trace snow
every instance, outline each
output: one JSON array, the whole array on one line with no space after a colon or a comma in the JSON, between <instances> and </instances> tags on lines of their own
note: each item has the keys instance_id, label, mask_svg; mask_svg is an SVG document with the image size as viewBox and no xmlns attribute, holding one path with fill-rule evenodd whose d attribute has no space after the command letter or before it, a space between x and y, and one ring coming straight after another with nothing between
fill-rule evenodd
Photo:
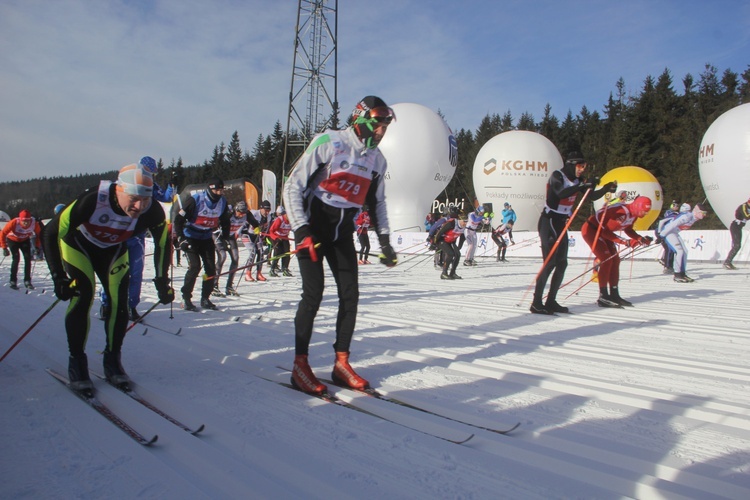
<instances>
[{"instance_id":1,"label":"snow","mask_svg":"<svg viewBox=\"0 0 750 500\"><path fill-rule=\"evenodd\" d=\"M123 364L143 394L189 426L207 425L203 434L193 436L97 380L100 398L145 435L160 435L153 447L142 447L75 397L45 372L46 367L66 372L67 352L64 325L65 304L58 304L0 365L0 441L2 445L0 497L5 498L578 498L750 498L750 337L747 332L748 267L731 273L714 263L689 263L693 284L674 283L654 260L623 262L621 291L636 307L617 310L597 308L595 283L562 301L574 314L549 317L529 314L530 288L541 259L515 257L510 246L507 264L482 256L477 267L459 266L460 281L441 281L429 258L403 255L398 267L360 266L361 296L352 363L373 385L398 398L480 426L506 428L520 421L521 427L507 436L376 401L367 404L412 418L412 427L475 436L461 445L365 414L319 401L261 378L288 377L274 367L292 365L294 337L293 319L301 287L293 260L291 278L270 278L268 283L240 282L241 297L214 300L225 311L192 313L159 305L147 319L152 325L183 333L179 336L136 325L124 341ZM4 353L54 300L44 263L37 263L33 280L39 289L29 294L2 287L0 294L5 311L0 329L0 351ZM311 347L311 363L318 376L329 378L336 313L335 287L330 278ZM91 369L100 370L103 327L93 309L88 349ZM152 285L146 282L140 310L145 311L156 299ZM571 260L566 276L573 277L586 270L586 259ZM585 281L581 279L562 289L561 300ZM173 269L178 289L186 267ZM0 270L7 277L9 261Z\"/></svg>"}]
</instances>

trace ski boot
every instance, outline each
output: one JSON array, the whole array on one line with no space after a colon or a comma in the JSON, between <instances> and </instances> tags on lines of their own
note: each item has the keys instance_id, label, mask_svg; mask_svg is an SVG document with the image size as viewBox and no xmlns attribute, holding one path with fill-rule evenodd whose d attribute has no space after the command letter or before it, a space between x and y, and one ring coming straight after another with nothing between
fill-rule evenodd
<instances>
[{"instance_id":1,"label":"ski boot","mask_svg":"<svg viewBox=\"0 0 750 500\"><path fill-rule=\"evenodd\" d=\"M79 392L94 394L90 392L93 390L93 382L91 381L88 369L88 363L86 354L84 354L77 356L70 355L69 360L68 372L69 384L71 389Z\"/></svg>"},{"instance_id":2,"label":"ski boot","mask_svg":"<svg viewBox=\"0 0 750 500\"><path fill-rule=\"evenodd\" d=\"M109 317L111 313L111 306L107 304L101 304L99 312L99 319L105 321L110 318Z\"/></svg>"},{"instance_id":3,"label":"ski boot","mask_svg":"<svg viewBox=\"0 0 750 500\"><path fill-rule=\"evenodd\" d=\"M197 311L197 307L191 302L190 298L185 297L184 299L183 297L183 302L182 306L185 311Z\"/></svg>"},{"instance_id":4,"label":"ski boot","mask_svg":"<svg viewBox=\"0 0 750 500\"><path fill-rule=\"evenodd\" d=\"M264 282L268 280L267 279L261 272L262 271L258 271L256 275L256 280L260 282Z\"/></svg>"},{"instance_id":5,"label":"ski boot","mask_svg":"<svg viewBox=\"0 0 750 500\"><path fill-rule=\"evenodd\" d=\"M255 280L252 275L252 272L249 268L245 273L245 280L247 281L254 282Z\"/></svg>"},{"instance_id":6,"label":"ski boot","mask_svg":"<svg viewBox=\"0 0 750 500\"><path fill-rule=\"evenodd\" d=\"M569 314L570 312L569 308L561 305L554 300L548 300L544 307L544 309L553 313L564 313Z\"/></svg>"},{"instance_id":7,"label":"ski boot","mask_svg":"<svg viewBox=\"0 0 750 500\"><path fill-rule=\"evenodd\" d=\"M211 302L209 298L202 298L200 304L203 309L217 310L218 309L216 305Z\"/></svg>"},{"instance_id":8,"label":"ski boot","mask_svg":"<svg viewBox=\"0 0 750 500\"><path fill-rule=\"evenodd\" d=\"M694 281L693 279L689 277L683 272L679 273L675 273L674 276L673 280L676 282L685 283L689 283Z\"/></svg>"},{"instance_id":9,"label":"ski boot","mask_svg":"<svg viewBox=\"0 0 750 500\"><path fill-rule=\"evenodd\" d=\"M554 313L546 308L540 301L533 301L529 309L531 313L535 314L548 315L553 315Z\"/></svg>"},{"instance_id":10,"label":"ski boot","mask_svg":"<svg viewBox=\"0 0 750 500\"><path fill-rule=\"evenodd\" d=\"M225 291L227 297L228 296L234 296L239 297L240 295L232 286L228 286Z\"/></svg>"},{"instance_id":11,"label":"ski boot","mask_svg":"<svg viewBox=\"0 0 750 500\"><path fill-rule=\"evenodd\" d=\"M724 268L728 270L737 270L737 267L732 264L734 263L730 262L725 262L723 265Z\"/></svg>"},{"instance_id":12,"label":"ski boot","mask_svg":"<svg viewBox=\"0 0 750 500\"><path fill-rule=\"evenodd\" d=\"M597 301L598 306L600 307L617 308L621 308L620 304L613 300L611 296L605 293L601 293Z\"/></svg>"},{"instance_id":13,"label":"ski boot","mask_svg":"<svg viewBox=\"0 0 750 500\"><path fill-rule=\"evenodd\" d=\"M137 311L135 307L130 307L128 310L128 317L130 321L137 322L141 320L141 316Z\"/></svg>"},{"instance_id":14,"label":"ski boot","mask_svg":"<svg viewBox=\"0 0 750 500\"><path fill-rule=\"evenodd\" d=\"M284 268L282 271L283 276L288 277L293 277L293 274L287 269L289 268Z\"/></svg>"},{"instance_id":15,"label":"ski boot","mask_svg":"<svg viewBox=\"0 0 750 500\"><path fill-rule=\"evenodd\" d=\"M226 295L222 293L218 286L215 286L211 294L213 296L222 298L226 296Z\"/></svg>"},{"instance_id":16,"label":"ski boot","mask_svg":"<svg viewBox=\"0 0 750 500\"><path fill-rule=\"evenodd\" d=\"M109 383L121 389L126 391L130 389L129 385L130 379L123 369L121 362L121 352L116 353L105 351L103 355L103 365L105 377Z\"/></svg>"},{"instance_id":17,"label":"ski boot","mask_svg":"<svg viewBox=\"0 0 750 500\"><path fill-rule=\"evenodd\" d=\"M291 378L291 383L294 387L303 392L320 395L327 391L327 387L318 380L313 373L309 364L307 355L296 355L295 358Z\"/></svg>"},{"instance_id":18,"label":"ski boot","mask_svg":"<svg viewBox=\"0 0 750 500\"><path fill-rule=\"evenodd\" d=\"M271 268L270 275L272 277L279 277L279 275L276 268Z\"/></svg>"},{"instance_id":19,"label":"ski boot","mask_svg":"<svg viewBox=\"0 0 750 500\"><path fill-rule=\"evenodd\" d=\"M454 280L458 279L462 279L462 277L458 275L454 272L453 271L450 275L450 279Z\"/></svg>"},{"instance_id":20,"label":"ski boot","mask_svg":"<svg viewBox=\"0 0 750 500\"><path fill-rule=\"evenodd\" d=\"M11 280L9 283L9 287L14 290L18 290L19 288L16 281Z\"/></svg>"},{"instance_id":21,"label":"ski boot","mask_svg":"<svg viewBox=\"0 0 750 500\"><path fill-rule=\"evenodd\" d=\"M336 359L332 373L332 379L337 385L341 385L360 390L369 388L369 382L355 373L349 362L349 352L336 352Z\"/></svg>"},{"instance_id":22,"label":"ski boot","mask_svg":"<svg viewBox=\"0 0 750 500\"><path fill-rule=\"evenodd\" d=\"M31 282L30 280L25 280L24 283L26 289L30 290L34 290L35 288L35 287Z\"/></svg>"},{"instance_id":23,"label":"ski boot","mask_svg":"<svg viewBox=\"0 0 750 500\"><path fill-rule=\"evenodd\" d=\"M450 280L454 279L448 273L444 272L442 272L440 278L443 280Z\"/></svg>"},{"instance_id":24,"label":"ski boot","mask_svg":"<svg viewBox=\"0 0 750 500\"><path fill-rule=\"evenodd\" d=\"M633 307L633 303L620 297L618 287L611 287L610 294L611 300L622 306Z\"/></svg>"}]
</instances>

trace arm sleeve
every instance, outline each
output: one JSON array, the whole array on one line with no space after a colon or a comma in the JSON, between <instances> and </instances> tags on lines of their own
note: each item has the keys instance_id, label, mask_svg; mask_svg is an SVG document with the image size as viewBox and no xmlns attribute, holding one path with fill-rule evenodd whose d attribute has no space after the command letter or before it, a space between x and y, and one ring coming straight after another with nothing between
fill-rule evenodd
<instances>
[{"instance_id":1,"label":"arm sleeve","mask_svg":"<svg viewBox=\"0 0 750 500\"><path fill-rule=\"evenodd\" d=\"M312 185L313 178L322 169L328 165L333 156L333 148L329 134L323 134L314 139L314 140L293 168L286 182L283 194L284 205L287 211L288 217L293 231L309 223L309 218L306 212L308 199Z\"/></svg>"},{"instance_id":2,"label":"arm sleeve","mask_svg":"<svg viewBox=\"0 0 750 500\"><path fill-rule=\"evenodd\" d=\"M192 215L194 213L196 205L195 200L191 195L185 200L184 200L181 206L182 207L176 214L173 222L175 234L178 238L184 237L184 228L187 221Z\"/></svg>"},{"instance_id":3,"label":"arm sleeve","mask_svg":"<svg viewBox=\"0 0 750 500\"><path fill-rule=\"evenodd\" d=\"M366 196L366 202L370 208L370 217L371 223L375 228L378 235L386 236L390 234L390 230L385 199L384 177L381 175L375 175Z\"/></svg>"}]
</instances>

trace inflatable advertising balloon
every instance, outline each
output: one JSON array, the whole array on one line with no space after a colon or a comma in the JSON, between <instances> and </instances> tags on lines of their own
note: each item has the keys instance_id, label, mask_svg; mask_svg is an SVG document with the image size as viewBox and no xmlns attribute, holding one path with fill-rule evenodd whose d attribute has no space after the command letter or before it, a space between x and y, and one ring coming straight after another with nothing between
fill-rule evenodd
<instances>
[{"instance_id":1,"label":"inflatable advertising balloon","mask_svg":"<svg viewBox=\"0 0 750 500\"><path fill-rule=\"evenodd\" d=\"M632 202L636 196L648 196L651 200L651 209L647 215L637 220L632 228L638 231L644 231L650 228L660 215L663 204L663 191L656 177L644 168L636 166L624 166L610 170L603 176L597 189L609 182L617 180L619 189L613 194L608 193L602 198L593 202L595 210L599 209L606 203L621 201L628 203Z\"/></svg>"},{"instance_id":2,"label":"inflatable advertising balloon","mask_svg":"<svg viewBox=\"0 0 750 500\"><path fill-rule=\"evenodd\" d=\"M704 191L711 206L725 226L729 227L733 219L736 208L750 198L750 102L736 107L724 113L713 122L704 135L699 152L699 172Z\"/></svg>"},{"instance_id":3,"label":"inflatable advertising balloon","mask_svg":"<svg viewBox=\"0 0 750 500\"><path fill-rule=\"evenodd\" d=\"M457 162L457 144L452 132L446 123L437 113L422 105L411 103L400 103L392 106L396 118L389 126L379 146L388 163L388 169L385 181L388 214L391 231L419 231L423 229L423 224L426 214L430 212L433 200L444 190L454 175Z\"/></svg>"},{"instance_id":4,"label":"inflatable advertising balloon","mask_svg":"<svg viewBox=\"0 0 750 500\"><path fill-rule=\"evenodd\" d=\"M482 146L475 160L473 170L473 182L476 195L480 203L491 203L496 218L492 225L497 225L504 203L509 203L517 214L517 220L513 231L529 230L536 231L539 218L545 203L547 181L552 172L563 167L563 160L559 152L552 142L540 134L528 131L508 131L495 136Z\"/></svg>"}]
</instances>

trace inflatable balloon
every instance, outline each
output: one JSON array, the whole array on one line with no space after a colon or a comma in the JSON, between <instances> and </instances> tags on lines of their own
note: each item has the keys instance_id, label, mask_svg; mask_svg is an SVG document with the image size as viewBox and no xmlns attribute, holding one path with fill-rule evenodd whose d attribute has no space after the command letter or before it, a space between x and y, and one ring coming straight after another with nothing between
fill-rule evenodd
<instances>
[{"instance_id":1,"label":"inflatable balloon","mask_svg":"<svg viewBox=\"0 0 750 500\"><path fill-rule=\"evenodd\" d=\"M392 106L396 119L390 125L379 146L388 163L388 169L385 181L388 214L391 231L407 230L414 231L422 231L425 215L430 211L433 200L448 184L454 175L457 162L457 144L452 132L446 123L437 113L422 105L411 103L400 103Z\"/></svg>"},{"instance_id":2,"label":"inflatable balloon","mask_svg":"<svg viewBox=\"0 0 750 500\"><path fill-rule=\"evenodd\" d=\"M711 206L725 226L729 227L733 219L736 208L750 198L750 102L736 107L722 114L710 126L704 135L699 152L699 172L704 191Z\"/></svg>"},{"instance_id":3,"label":"inflatable balloon","mask_svg":"<svg viewBox=\"0 0 750 500\"><path fill-rule=\"evenodd\" d=\"M529 230L536 231L539 218L545 204L547 180L553 171L563 168L563 160L559 152L552 142L540 134L528 131L508 131L495 136L483 145L475 160L473 170L473 182L476 195L480 203L491 203L496 218L492 225L497 225L500 213L505 202L509 203L517 214L517 220L513 231Z\"/></svg>"},{"instance_id":4,"label":"inflatable balloon","mask_svg":"<svg viewBox=\"0 0 750 500\"><path fill-rule=\"evenodd\" d=\"M624 166L610 170L602 177L598 188L607 183L616 180L618 184L618 190L613 194L608 194L593 203L596 210L600 209L604 203L615 202L618 198L627 203L632 202L637 195L650 197L652 203L650 212L644 217L637 220L633 226L635 230L644 231L650 228L660 215L663 204L663 191L656 177L644 168L636 166Z\"/></svg>"}]
</instances>

